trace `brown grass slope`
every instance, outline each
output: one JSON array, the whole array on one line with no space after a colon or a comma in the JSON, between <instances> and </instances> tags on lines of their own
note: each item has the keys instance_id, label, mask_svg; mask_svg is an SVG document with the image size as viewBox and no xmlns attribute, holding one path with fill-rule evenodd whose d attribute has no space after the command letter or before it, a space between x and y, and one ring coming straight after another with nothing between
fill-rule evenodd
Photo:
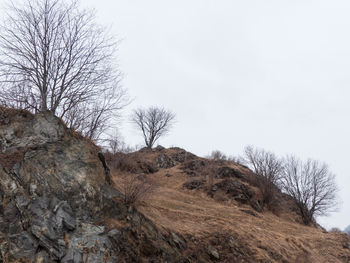
<instances>
[{"instance_id":1,"label":"brown grass slope","mask_svg":"<svg viewBox=\"0 0 350 263\"><path fill-rule=\"evenodd\" d=\"M160 229L173 232L184 239L186 243L183 252L189 262L327 262L350 262L350 238L343 233L328 232L317 226L306 226L301 224L301 219L290 198L282 193L278 193L279 199L278 209L269 209L265 208L259 212L253 209L255 201L259 201L259 190L250 184L253 174L247 168L231 162L216 162L197 157L179 148L166 149L159 147L152 151L143 150L129 154L121 154L109 157L113 177L116 187L123 192L123 184L128 176L135 176L135 180L144 180L157 186L148 198L136 203L137 208ZM223 179L241 187L249 189L248 200L241 198L242 194L231 195L224 189L217 189ZM222 171L223 167L232 169L235 173L228 176L219 176L215 174L210 182L209 174ZM184 187L184 183L196 181L203 184L196 189L190 190ZM172 175L167 178L166 174Z\"/></svg>"}]
</instances>

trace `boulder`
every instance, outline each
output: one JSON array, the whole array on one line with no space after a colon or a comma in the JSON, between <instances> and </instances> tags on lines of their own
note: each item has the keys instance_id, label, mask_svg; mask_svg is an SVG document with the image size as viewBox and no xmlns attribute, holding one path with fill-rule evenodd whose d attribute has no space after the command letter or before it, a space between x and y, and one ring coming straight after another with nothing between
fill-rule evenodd
<instances>
[{"instance_id":1,"label":"boulder","mask_svg":"<svg viewBox=\"0 0 350 263\"><path fill-rule=\"evenodd\" d=\"M217 250L217 249L212 246L208 246L208 253L212 259L214 259L219 260L220 258L220 256Z\"/></svg>"},{"instance_id":2,"label":"boulder","mask_svg":"<svg viewBox=\"0 0 350 263\"><path fill-rule=\"evenodd\" d=\"M251 199L254 194L254 192L247 186L239 181L230 179L225 179L220 182L215 184L218 190L219 189L223 190L227 195L238 201L242 203L246 203Z\"/></svg>"},{"instance_id":3,"label":"boulder","mask_svg":"<svg viewBox=\"0 0 350 263\"><path fill-rule=\"evenodd\" d=\"M188 189L191 190L203 188L204 185L206 181L203 179L193 179L195 180L191 180L183 184L183 187Z\"/></svg>"},{"instance_id":4,"label":"boulder","mask_svg":"<svg viewBox=\"0 0 350 263\"><path fill-rule=\"evenodd\" d=\"M205 160L199 159L191 159L183 162L180 168L183 172L185 172L188 176L193 177L201 175L201 172L205 169L206 169L208 164Z\"/></svg>"},{"instance_id":5,"label":"boulder","mask_svg":"<svg viewBox=\"0 0 350 263\"><path fill-rule=\"evenodd\" d=\"M102 226L97 226L90 224L82 223L79 229L72 234L69 239L68 242L66 254L61 261L63 263L75 263L86 262L90 263L99 262L113 263L118 261L114 251L112 243L108 235L104 235L105 228Z\"/></svg>"},{"instance_id":6,"label":"boulder","mask_svg":"<svg viewBox=\"0 0 350 263\"><path fill-rule=\"evenodd\" d=\"M167 155L163 153L161 154L159 154L156 158L156 163L159 168L162 168L167 169L175 166L177 162L172 159Z\"/></svg>"},{"instance_id":7,"label":"boulder","mask_svg":"<svg viewBox=\"0 0 350 263\"><path fill-rule=\"evenodd\" d=\"M215 177L220 179L229 178L236 178L246 180L246 179L243 173L236 169L229 167L223 166L225 167L220 167L217 172L215 176Z\"/></svg>"},{"instance_id":8,"label":"boulder","mask_svg":"<svg viewBox=\"0 0 350 263\"><path fill-rule=\"evenodd\" d=\"M195 159L196 157L195 155L189 152L185 151L185 150L178 147L173 147L169 149L171 149L175 151L172 155L171 153L171 157L175 162L182 163L189 160Z\"/></svg>"},{"instance_id":9,"label":"boulder","mask_svg":"<svg viewBox=\"0 0 350 263\"><path fill-rule=\"evenodd\" d=\"M26 258L32 260L30 261L34 261L36 255L36 251L38 247L38 243L37 240L29 233L24 231L20 233L12 235L9 236L9 254L12 258L17 259Z\"/></svg>"}]
</instances>

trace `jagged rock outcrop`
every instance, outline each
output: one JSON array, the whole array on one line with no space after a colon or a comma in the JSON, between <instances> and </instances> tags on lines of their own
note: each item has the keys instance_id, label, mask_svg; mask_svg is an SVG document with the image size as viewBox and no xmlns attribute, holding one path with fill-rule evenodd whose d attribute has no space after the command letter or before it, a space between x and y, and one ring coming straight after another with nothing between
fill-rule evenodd
<instances>
[{"instance_id":1,"label":"jagged rock outcrop","mask_svg":"<svg viewBox=\"0 0 350 263\"><path fill-rule=\"evenodd\" d=\"M0 185L5 195L10 197L19 196L27 196L34 197L39 196L56 197L61 200L67 200L79 216L93 216L102 206L102 190L105 186L105 171L97 154L98 149L94 144L69 130L65 126L60 120L49 113L33 115L24 115L6 116L6 111L2 111L1 124L6 124L0 126L0 147L1 151L0 162ZM86 215L87 205L90 212Z\"/></svg>"},{"instance_id":2,"label":"jagged rock outcrop","mask_svg":"<svg viewBox=\"0 0 350 263\"><path fill-rule=\"evenodd\" d=\"M139 237L156 241L146 242L150 250L158 253L149 252L150 257L161 258L166 256L181 262L181 254L169 245L167 236L158 235L157 228L136 211L127 207L121 202L122 196L119 192L110 186L109 169L100 153L100 149L92 142L66 127L62 121L48 112L34 115L26 111L0 108L0 257L0 262L63 262L67 263L96 262L135 262L142 256L140 249L142 245ZM108 221L119 222L111 225L107 229L105 225ZM147 226L147 231L142 230L142 226ZM163 244L161 250L156 246Z\"/></svg>"}]
</instances>

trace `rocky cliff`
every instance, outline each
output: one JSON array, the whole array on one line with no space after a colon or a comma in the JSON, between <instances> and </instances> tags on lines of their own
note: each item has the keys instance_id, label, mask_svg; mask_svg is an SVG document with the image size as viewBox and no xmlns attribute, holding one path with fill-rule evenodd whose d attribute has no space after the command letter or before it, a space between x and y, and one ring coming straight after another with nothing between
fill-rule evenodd
<instances>
[{"instance_id":1,"label":"rocky cliff","mask_svg":"<svg viewBox=\"0 0 350 263\"><path fill-rule=\"evenodd\" d=\"M61 120L49 113L32 114L25 111L0 108L0 262L68 262L72 263L89 262L141 262L144 255L149 259L161 261L168 258L168 262L180 262L182 257L178 249L169 245L171 233L160 233L153 224L133 209L125 206L121 201L122 195L110 185L108 168L101 157L98 147L75 132L68 129Z\"/></svg>"}]
</instances>

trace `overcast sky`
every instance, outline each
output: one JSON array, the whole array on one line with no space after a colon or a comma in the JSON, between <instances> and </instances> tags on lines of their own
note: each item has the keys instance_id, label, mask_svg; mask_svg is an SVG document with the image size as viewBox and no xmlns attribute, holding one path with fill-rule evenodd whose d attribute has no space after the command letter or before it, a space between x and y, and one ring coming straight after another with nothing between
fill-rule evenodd
<instances>
[{"instance_id":1,"label":"overcast sky","mask_svg":"<svg viewBox=\"0 0 350 263\"><path fill-rule=\"evenodd\" d=\"M349 118L350 108L350 15L350 1L294 0L239 1L229 0L211 1L195 0L159 1L114 0L82 0L83 7L96 7L99 23L112 27L112 31L121 41L118 54L120 68L125 75L123 85L135 99L125 112L125 117L134 108L140 106L161 105L174 111L177 116L177 123L170 135L158 142L165 146L180 146L200 156L206 155L216 148L230 155L240 155L245 145L250 144L270 150L280 155L291 153L304 158L308 157L327 162L336 175L342 201L340 212L319 220L323 226L344 228L350 224L350 194L348 189L350 182L349 170L350 130ZM121 129L127 142L134 145L142 142L142 138L125 121Z\"/></svg>"}]
</instances>

